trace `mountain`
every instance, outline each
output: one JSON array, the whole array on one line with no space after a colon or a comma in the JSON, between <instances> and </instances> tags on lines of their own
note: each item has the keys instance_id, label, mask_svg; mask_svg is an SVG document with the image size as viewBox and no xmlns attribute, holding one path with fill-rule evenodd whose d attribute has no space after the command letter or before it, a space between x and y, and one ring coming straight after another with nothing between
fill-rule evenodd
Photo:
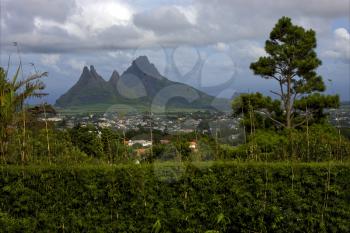
<instances>
[{"instance_id":1,"label":"mountain","mask_svg":"<svg viewBox=\"0 0 350 233\"><path fill-rule=\"evenodd\" d=\"M209 109L214 98L188 85L172 81L161 75L154 64L150 63L149 59L145 56L140 56L132 62L129 68L127 68L121 76L114 70L109 80L105 81L97 72L93 66L83 68L83 71L77 83L64 94L56 100L56 106L65 108L67 107L97 104L141 104L147 106L157 106L162 107L169 106L199 108L204 108Z\"/></svg>"},{"instance_id":2,"label":"mountain","mask_svg":"<svg viewBox=\"0 0 350 233\"><path fill-rule=\"evenodd\" d=\"M109 85L113 87L111 88L115 88L112 90L116 91L116 89L115 89L117 85L118 81L120 78L119 74L118 72L114 70L108 82Z\"/></svg>"},{"instance_id":3,"label":"mountain","mask_svg":"<svg viewBox=\"0 0 350 233\"><path fill-rule=\"evenodd\" d=\"M69 106L76 106L89 103L89 104L104 103L110 103L114 98L114 91L111 85L104 80L95 70L94 66L90 66L90 70L86 67L84 67L83 71L77 83L66 93L61 96L56 102L56 106L64 107Z\"/></svg>"}]
</instances>

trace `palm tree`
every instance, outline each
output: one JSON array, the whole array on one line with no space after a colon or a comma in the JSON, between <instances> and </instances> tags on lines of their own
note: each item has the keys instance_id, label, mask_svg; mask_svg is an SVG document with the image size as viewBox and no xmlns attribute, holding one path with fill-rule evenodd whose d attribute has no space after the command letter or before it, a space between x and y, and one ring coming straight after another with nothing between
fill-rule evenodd
<instances>
[{"instance_id":1,"label":"palm tree","mask_svg":"<svg viewBox=\"0 0 350 233\"><path fill-rule=\"evenodd\" d=\"M21 119L21 113L24 113L25 108L24 104L26 100L32 97L36 97L40 98L48 94L40 92L45 88L44 83L40 79L47 76L47 72L41 73L36 73L28 77L18 81L19 74L21 67L20 65L12 79L8 79L8 72L1 67L0 68L0 150L2 162L6 162L6 156L8 152L8 147L10 140L11 136L17 131L18 127L18 123L22 120L24 123L23 131L25 132L25 114L23 114Z\"/></svg>"}]
</instances>

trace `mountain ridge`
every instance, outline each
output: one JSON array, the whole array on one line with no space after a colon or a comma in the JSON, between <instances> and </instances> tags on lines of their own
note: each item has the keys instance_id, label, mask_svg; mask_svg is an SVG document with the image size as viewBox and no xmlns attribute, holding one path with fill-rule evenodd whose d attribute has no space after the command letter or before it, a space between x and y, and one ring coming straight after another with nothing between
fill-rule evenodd
<instances>
[{"instance_id":1,"label":"mountain ridge","mask_svg":"<svg viewBox=\"0 0 350 233\"><path fill-rule=\"evenodd\" d=\"M155 105L173 105L179 107L186 107L203 109L210 109L212 102L215 98L191 86L181 83L172 81L161 75L155 65L149 61L148 56L140 56L131 62L131 64L120 76L117 70L113 70L109 80L107 81L100 76L93 65L90 66L90 69L85 65L79 79L68 91L56 100L56 106L65 108L67 107L94 104L137 104L143 104L148 106Z\"/></svg>"}]
</instances>

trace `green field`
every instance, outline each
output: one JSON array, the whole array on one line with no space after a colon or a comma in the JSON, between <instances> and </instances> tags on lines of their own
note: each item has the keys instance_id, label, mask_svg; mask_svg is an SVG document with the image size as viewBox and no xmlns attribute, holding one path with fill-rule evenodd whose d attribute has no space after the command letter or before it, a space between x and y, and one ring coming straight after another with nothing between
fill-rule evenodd
<instances>
[{"instance_id":1,"label":"green field","mask_svg":"<svg viewBox=\"0 0 350 233\"><path fill-rule=\"evenodd\" d=\"M68 108L57 108L58 112L63 115L75 115L93 113L107 113L105 112L127 114L150 112L150 108L144 105L136 105L118 104L114 105L108 104L96 104L92 105L72 106ZM176 113L180 112L182 113L191 112L206 111L205 109L187 108L171 107L167 107L165 113ZM164 113L162 108L156 107L152 109L152 112L159 113Z\"/></svg>"}]
</instances>

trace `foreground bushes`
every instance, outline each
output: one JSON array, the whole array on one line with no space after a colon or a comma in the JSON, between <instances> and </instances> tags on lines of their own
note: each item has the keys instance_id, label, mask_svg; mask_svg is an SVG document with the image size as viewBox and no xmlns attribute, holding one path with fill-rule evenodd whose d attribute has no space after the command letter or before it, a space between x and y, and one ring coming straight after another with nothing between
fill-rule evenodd
<instances>
[{"instance_id":1,"label":"foreground bushes","mask_svg":"<svg viewBox=\"0 0 350 233\"><path fill-rule=\"evenodd\" d=\"M293 129L276 132L272 130L258 130L247 137L247 143L238 146L232 149L225 157L245 159L251 159L259 161L273 161L296 160L306 162L316 162L332 160L346 161L350 159L350 141L340 133L337 129L330 125L316 125L300 130Z\"/></svg>"},{"instance_id":2,"label":"foreground bushes","mask_svg":"<svg viewBox=\"0 0 350 233\"><path fill-rule=\"evenodd\" d=\"M223 163L205 163L186 165L173 163L142 166L130 165L121 166L58 167L52 166L31 167L3 166L0 171L0 232L205 232L211 230L222 232L350 232L350 203L350 164L320 163L316 164L260 163Z\"/></svg>"}]
</instances>

